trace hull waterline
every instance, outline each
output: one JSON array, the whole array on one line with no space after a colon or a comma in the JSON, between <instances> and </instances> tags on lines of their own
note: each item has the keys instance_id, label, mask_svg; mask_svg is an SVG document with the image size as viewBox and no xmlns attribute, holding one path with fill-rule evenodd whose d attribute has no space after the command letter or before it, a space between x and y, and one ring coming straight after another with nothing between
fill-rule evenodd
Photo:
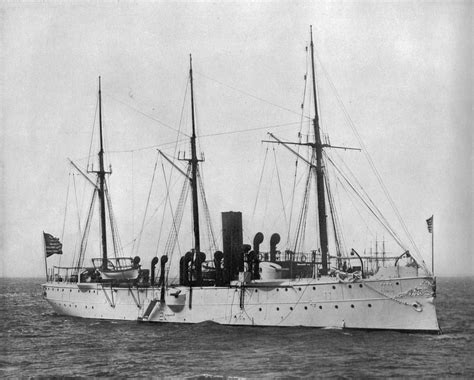
<instances>
[{"instance_id":1,"label":"hull waterline","mask_svg":"<svg viewBox=\"0 0 474 380\"><path fill-rule=\"evenodd\" d=\"M58 314L84 318L174 323L198 323L209 321L226 325L236 325L335 328L411 331L435 333L440 332L434 302L432 277L382 280L364 280L346 283L321 279L317 280L281 281L278 285L261 283L248 284L238 283L229 287L189 287L179 286L166 288L162 297L161 287L142 287L114 286L100 283L90 284L86 287L73 283L50 282L43 285L44 297Z\"/></svg>"}]
</instances>

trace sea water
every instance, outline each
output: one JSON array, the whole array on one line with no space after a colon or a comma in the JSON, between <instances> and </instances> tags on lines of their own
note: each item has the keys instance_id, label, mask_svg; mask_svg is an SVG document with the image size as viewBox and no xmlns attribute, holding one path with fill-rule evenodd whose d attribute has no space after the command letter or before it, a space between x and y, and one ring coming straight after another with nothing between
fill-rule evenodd
<instances>
[{"instance_id":1,"label":"sea water","mask_svg":"<svg viewBox=\"0 0 474 380\"><path fill-rule=\"evenodd\" d=\"M340 377L346 378L377 377L423 377L442 378L451 377L474 378L474 277L458 278L438 278L438 295L436 302L439 321L444 334L438 335L405 333L385 331L357 331L338 329L251 327L232 327L206 323L194 325L162 324L90 320L57 315L42 298L41 279L0 279L0 378L37 377L154 377L203 379L226 378L287 378Z\"/></svg>"}]
</instances>

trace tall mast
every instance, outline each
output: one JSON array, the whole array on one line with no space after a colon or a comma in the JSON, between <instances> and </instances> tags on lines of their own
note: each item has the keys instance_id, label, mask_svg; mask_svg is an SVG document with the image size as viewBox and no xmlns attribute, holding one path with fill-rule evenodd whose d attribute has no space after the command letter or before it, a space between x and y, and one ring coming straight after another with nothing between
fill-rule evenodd
<instances>
[{"instance_id":1,"label":"tall mast","mask_svg":"<svg viewBox=\"0 0 474 380\"><path fill-rule=\"evenodd\" d=\"M194 229L195 249L196 254L200 254L200 243L199 220L198 200L197 179L198 161L196 150L195 116L194 109L193 79L192 66L192 57L190 54L190 76L191 98L192 124L191 149L191 176L192 198L193 224Z\"/></svg>"},{"instance_id":2,"label":"tall mast","mask_svg":"<svg viewBox=\"0 0 474 380\"><path fill-rule=\"evenodd\" d=\"M323 145L321 139L321 135L319 123L316 86L314 53L314 47L312 33L312 25L311 28L311 50L312 72L313 96L314 101L315 113L313 121L315 141L313 148L316 154L316 178L317 190L318 210L318 214L320 238L320 242L322 257L322 267L321 274L326 275L328 272L328 240L326 214L325 188L324 183L324 171L322 158L323 150Z\"/></svg>"},{"instance_id":3,"label":"tall mast","mask_svg":"<svg viewBox=\"0 0 474 380\"><path fill-rule=\"evenodd\" d=\"M107 249L106 226L106 216L105 193L105 179L104 158L103 139L102 116L101 86L101 78L99 75L99 116L100 138L99 165L99 170L97 173L99 180L99 196L100 200L101 222L102 248L102 269L107 269Z\"/></svg>"}]
</instances>

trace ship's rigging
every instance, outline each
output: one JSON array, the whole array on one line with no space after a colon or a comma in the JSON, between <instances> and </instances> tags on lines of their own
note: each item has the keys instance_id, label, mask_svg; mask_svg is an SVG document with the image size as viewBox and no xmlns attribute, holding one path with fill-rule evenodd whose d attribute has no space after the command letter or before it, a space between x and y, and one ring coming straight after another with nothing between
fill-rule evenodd
<instances>
[{"instance_id":1,"label":"ship's rigging","mask_svg":"<svg viewBox=\"0 0 474 380\"><path fill-rule=\"evenodd\" d=\"M311 93L314 109L314 116L305 116L302 106L300 126L309 118L312 123L312 143L307 136L306 143L300 130L297 143L283 141L271 133L272 141L284 146L296 155L296 168L301 170L301 162L308 166L304 195L297 219L293 214L294 197L297 175L295 170L291 200L291 210L288 214L288 234L290 234L292 223L296 224L294 238L289 240L288 248L295 252L303 250L305 246L305 236L309 206L311 201L311 189L314 183L316 188L318 210L317 215L318 222L316 227L312 227L319 239L317 247L321 252L322 269L321 274L327 273L330 266L328 258L338 256L338 266L341 266L341 257L349 254L342 232L343 228L330 182L327 175L329 170L336 174L336 179L339 186L355 193L355 198L371 210L372 214L378 219L385 229L405 251L406 247L361 186L352 178L351 174L341 168L341 159L337 164L333 154L329 155L326 148L351 149L332 145L321 130L318 103L315 65L315 53L314 44L311 35L310 46L312 91L307 91L306 85L309 75L305 75L305 93ZM191 189L193 209L193 249L197 252L201 252L201 236L199 216L199 195L202 204L207 233L211 242L208 246L210 252L216 249L216 239L211 226L210 215L206 200L198 163L201 159L197 157L196 142L194 94L192 79L192 62L190 62L191 110L193 125L192 133L189 137L191 141L191 157L178 156L189 163L185 171L181 169L185 179L177 204L173 207L170 200L170 189L172 185L169 180L165 184L167 191L167 203L173 215L172 226L163 252L171 256L178 243L178 237L188 195ZM83 231L78 266L83 263L95 200L99 197L102 230L107 229L105 214L109 215L114 254L121 251L116 225L113 221L113 212L111 205L107 205L108 191L105 179L106 173L103 160L103 145L99 154L99 170L95 172L98 177L87 219ZM236 133L268 128L287 127L293 123L282 123L266 127L248 128L228 133ZM107 258L108 248L107 234L102 234L102 247L103 263ZM148 208L148 201L140 233L132 241L138 241L137 254L143 228L150 221L145 221ZM329 250L328 223L332 230L335 247L333 252ZM187 135L179 127L175 143L185 141L182 137ZM102 131L101 98L99 93L99 125ZM301 147L309 147L312 154L306 155L299 153ZM278 184L283 205L280 174L277 167ZM200 136L200 138L225 134L220 132ZM376 172L377 179L381 182L380 175ZM381 183L385 193L387 193L385 186ZM205 75L201 74L202 77L210 79ZM411 236L405 228L410 240ZM418 262L422 261L418 255ZM297 148L291 149L294 144ZM345 116L347 111L343 108ZM351 122L351 128L355 128ZM162 157L166 157L163 152Z\"/></svg>"},{"instance_id":2,"label":"ship's rigging","mask_svg":"<svg viewBox=\"0 0 474 380\"><path fill-rule=\"evenodd\" d=\"M278 219L280 229L292 222L293 206L298 203L296 187L303 185L300 211L297 218L295 237L288 249L281 251L279 232L253 229L253 239L243 236L243 213L239 211L222 211L222 251L217 250L204 190L201 163L205 157L198 155L198 128L191 55L189 63L189 91L191 133L185 150L171 156L160 151L154 164L151 182L146 198L145 211L138 238L133 239L132 252L139 252L154 186L166 195L161 205L169 208L172 219L168 224L162 221L169 233L165 250L157 249L149 267L140 264L140 257L112 258L112 254L121 253L121 246L109 195L109 184L104 157L105 153L102 116L102 92L99 78L98 105L99 125L98 170L88 167L85 172L76 163L71 164L93 189L85 226L80 232L81 244L78 262L75 267L53 267L48 272L47 257L63 253L61 240L48 233L43 233L46 273L43 296L58 314L90 318L152 322L191 323L212 322L235 325L332 327L435 332L439 330L433 299L436 295L435 279L429 273L422 273L408 251L388 257L383 236L381 258L378 251L379 241L375 243L375 270L373 255L359 249L353 240L345 240L342 229L352 222L353 226L360 224L359 218L348 218L338 212L338 190L349 189L356 201L367 207L378 222L386 229L390 227L373 201L340 165L334 150L352 148L331 144L324 127L328 119L320 119L325 110L319 102L316 84L315 55L312 32L310 42L312 91L308 91L312 107L307 116L302 108L301 125L307 122L308 131L306 141L300 130L296 143L270 133L274 166L271 180L257 183L279 188L277 195L283 206L291 203L290 219L285 208ZM92 259L93 267L82 265L97 197L100 215L96 229L99 244L94 249L101 257ZM259 178L247 175L255 156L239 162L238 173L232 172L241 190ZM289 152L296 160L293 187L282 180L278 164ZM231 181L224 180L224 195L235 204ZM160 158L165 186L155 186L155 178ZM186 211L190 211L190 231L183 234L181 227ZM268 191L264 197L266 210L272 213L270 199ZM178 278L169 278L172 262L179 273ZM184 180L180 194L173 186ZM204 236L206 229L210 243L206 248ZM264 241L269 243L269 252L261 247ZM89 178L87 172L97 175L96 181ZM181 140L181 121L176 141ZM290 198L285 203L285 193L291 190ZM427 221L431 233L433 217ZM123 187L118 193L129 197ZM235 144L235 149L245 148L240 144ZM188 197L192 207L186 208ZM309 251L306 243L313 244ZM167 176L165 165L170 171Z\"/></svg>"},{"instance_id":3,"label":"ship's rigging","mask_svg":"<svg viewBox=\"0 0 474 380\"><path fill-rule=\"evenodd\" d=\"M312 88L312 100L314 107L313 117L309 117L312 121L312 143L307 136L305 143L300 129L297 142L284 141L272 133L268 134L272 140L264 140L265 143L276 143L283 146L296 157L295 172L291 199L290 222L287 226L288 232L287 244L293 252L301 252L304 248L305 235L307 231L307 220L312 191L312 182L316 184L316 197L318 228L312 229L319 238L318 250L321 254L322 274L328 274L329 264L328 260L331 256L337 258L337 268L342 268L342 258L350 259L349 255L357 256L362 260L355 250L348 251L344 242L343 229L328 176L330 169L338 184L346 190L354 193L356 199L368 209L371 214L404 252L409 252L406 246L368 194L360 184L342 159L338 159L349 170L347 175L336 162L332 155L325 148L349 150L362 150L357 148L332 145L326 135L322 138L319 113L315 65L315 52L312 34L311 30L310 41L310 53ZM412 243L415 250L415 256L420 265L427 271L427 268L412 238L392 200L361 140L350 117L349 120L352 128L377 179L406 233ZM305 163L308 169L306 176L302 201L295 229L293 242L291 242L290 233L292 226L294 197L299 162ZM330 255L328 247L328 225L330 221L333 234L334 249ZM312 148L306 157L300 153L300 148L306 146ZM305 75L304 99L306 97L308 69ZM304 115L304 100L301 105L302 111L301 125L303 125ZM327 217L326 206L330 207L329 220ZM259 188L263 177L264 164L259 183ZM344 114L348 118L347 112L343 106ZM285 204L282 198L282 206L285 210ZM334 153L335 157L341 157ZM339 96L338 101L342 104ZM292 148L296 145L297 149Z\"/></svg>"}]
</instances>

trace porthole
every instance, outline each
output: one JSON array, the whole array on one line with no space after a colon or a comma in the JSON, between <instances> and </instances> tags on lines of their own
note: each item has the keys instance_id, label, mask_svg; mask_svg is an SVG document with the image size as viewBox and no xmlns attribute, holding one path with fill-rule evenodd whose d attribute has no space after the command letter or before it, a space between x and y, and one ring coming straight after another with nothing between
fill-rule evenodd
<instances>
[{"instance_id":1,"label":"porthole","mask_svg":"<svg viewBox=\"0 0 474 380\"><path fill-rule=\"evenodd\" d=\"M279 291L279 288L277 288L276 291Z\"/></svg>"},{"instance_id":2,"label":"porthole","mask_svg":"<svg viewBox=\"0 0 474 380\"><path fill-rule=\"evenodd\" d=\"M336 287L334 286L332 286L332 289L336 289Z\"/></svg>"},{"instance_id":3,"label":"porthole","mask_svg":"<svg viewBox=\"0 0 474 380\"><path fill-rule=\"evenodd\" d=\"M399 282L396 282L396 285L399 285Z\"/></svg>"},{"instance_id":4,"label":"porthole","mask_svg":"<svg viewBox=\"0 0 474 380\"><path fill-rule=\"evenodd\" d=\"M262 308L259 308L259 311L262 311Z\"/></svg>"},{"instance_id":5,"label":"porthole","mask_svg":"<svg viewBox=\"0 0 474 380\"><path fill-rule=\"evenodd\" d=\"M279 307L277 307L276 310L279 311Z\"/></svg>"},{"instance_id":6,"label":"porthole","mask_svg":"<svg viewBox=\"0 0 474 380\"><path fill-rule=\"evenodd\" d=\"M285 291L288 291L288 288L285 288Z\"/></svg>"},{"instance_id":7,"label":"porthole","mask_svg":"<svg viewBox=\"0 0 474 380\"><path fill-rule=\"evenodd\" d=\"M359 284L359 287L362 288L364 286L361 284Z\"/></svg>"},{"instance_id":8,"label":"porthole","mask_svg":"<svg viewBox=\"0 0 474 380\"><path fill-rule=\"evenodd\" d=\"M255 292L258 292L258 289L255 289Z\"/></svg>"},{"instance_id":9,"label":"porthole","mask_svg":"<svg viewBox=\"0 0 474 380\"><path fill-rule=\"evenodd\" d=\"M370 304L368 304L368 307L371 308L373 306Z\"/></svg>"},{"instance_id":10,"label":"porthole","mask_svg":"<svg viewBox=\"0 0 474 380\"><path fill-rule=\"evenodd\" d=\"M300 288L302 287L298 288L299 291L303 290Z\"/></svg>"},{"instance_id":11,"label":"porthole","mask_svg":"<svg viewBox=\"0 0 474 380\"><path fill-rule=\"evenodd\" d=\"M335 305L335 309L338 309L338 305Z\"/></svg>"},{"instance_id":12,"label":"porthole","mask_svg":"<svg viewBox=\"0 0 474 380\"><path fill-rule=\"evenodd\" d=\"M352 285L348 285L348 286L351 290L352 286Z\"/></svg>"},{"instance_id":13,"label":"porthole","mask_svg":"<svg viewBox=\"0 0 474 380\"><path fill-rule=\"evenodd\" d=\"M290 307L291 312L293 309L293 307Z\"/></svg>"},{"instance_id":14,"label":"porthole","mask_svg":"<svg viewBox=\"0 0 474 380\"><path fill-rule=\"evenodd\" d=\"M322 306L320 304L319 309L322 309Z\"/></svg>"},{"instance_id":15,"label":"porthole","mask_svg":"<svg viewBox=\"0 0 474 380\"><path fill-rule=\"evenodd\" d=\"M354 308L354 306L355 305L351 304L351 308Z\"/></svg>"},{"instance_id":16,"label":"porthole","mask_svg":"<svg viewBox=\"0 0 474 380\"><path fill-rule=\"evenodd\" d=\"M306 310L309 308L306 306L303 308Z\"/></svg>"},{"instance_id":17,"label":"porthole","mask_svg":"<svg viewBox=\"0 0 474 380\"><path fill-rule=\"evenodd\" d=\"M313 290L316 290L316 287L313 287Z\"/></svg>"}]
</instances>

